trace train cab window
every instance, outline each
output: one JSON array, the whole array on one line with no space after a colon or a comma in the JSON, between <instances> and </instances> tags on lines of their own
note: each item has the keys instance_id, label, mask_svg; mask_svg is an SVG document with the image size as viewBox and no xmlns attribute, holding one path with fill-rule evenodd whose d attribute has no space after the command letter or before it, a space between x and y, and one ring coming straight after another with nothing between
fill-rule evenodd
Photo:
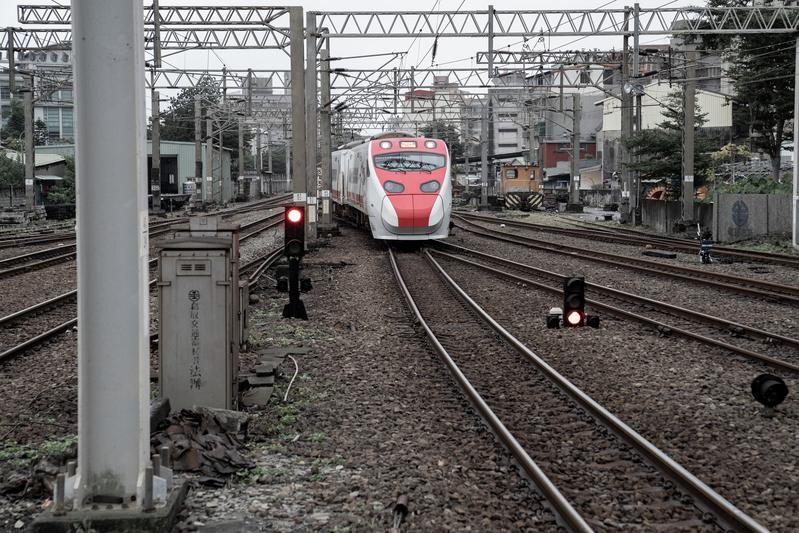
<instances>
[{"instance_id":1,"label":"train cab window","mask_svg":"<svg viewBox=\"0 0 799 533\"><path fill-rule=\"evenodd\" d=\"M444 167L446 163L445 156L439 154L415 152L399 152L397 153L382 154L375 156L374 161L376 168L391 171L403 172L420 170L429 172L436 169Z\"/></svg>"},{"instance_id":2,"label":"train cab window","mask_svg":"<svg viewBox=\"0 0 799 533\"><path fill-rule=\"evenodd\" d=\"M505 172L505 177L514 179L518 177L517 174L517 170L515 169L507 169Z\"/></svg>"}]
</instances>

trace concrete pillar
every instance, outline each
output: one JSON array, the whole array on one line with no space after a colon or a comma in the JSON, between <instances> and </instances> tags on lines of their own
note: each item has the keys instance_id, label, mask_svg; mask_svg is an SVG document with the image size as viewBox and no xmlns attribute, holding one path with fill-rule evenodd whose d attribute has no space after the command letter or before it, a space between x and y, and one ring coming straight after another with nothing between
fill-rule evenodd
<instances>
[{"instance_id":1,"label":"concrete pillar","mask_svg":"<svg viewBox=\"0 0 799 533\"><path fill-rule=\"evenodd\" d=\"M305 119L305 75L303 51L303 11L301 7L289 7L290 19L290 44L291 78L292 128L291 151L294 155L290 172L293 178L294 201L305 203L307 196L306 162L305 155L306 124Z\"/></svg>"},{"instance_id":2,"label":"concrete pillar","mask_svg":"<svg viewBox=\"0 0 799 533\"><path fill-rule=\"evenodd\" d=\"M332 207L330 193L332 186L332 164L331 131L330 104L331 97L330 80L329 39L325 39L325 47L321 52L321 68L320 79L321 91L320 136L321 168L321 174L322 184L320 196L321 202L321 212L320 223L328 227L332 222Z\"/></svg>"},{"instance_id":3,"label":"concrete pillar","mask_svg":"<svg viewBox=\"0 0 799 533\"><path fill-rule=\"evenodd\" d=\"M317 40L316 13L306 12L306 77L305 81L306 123L306 157L307 191L308 196L306 214L306 241L316 241L317 229L317 202L318 190L317 167L317 141L318 137L317 114L318 110L317 99Z\"/></svg>"},{"instance_id":4,"label":"concrete pillar","mask_svg":"<svg viewBox=\"0 0 799 533\"><path fill-rule=\"evenodd\" d=\"M30 75L28 78L29 82L24 94L25 136L25 186L26 210L33 210L35 202L35 191L34 187L35 179L35 159L34 136L33 97L33 79Z\"/></svg>"},{"instance_id":5,"label":"concrete pillar","mask_svg":"<svg viewBox=\"0 0 799 533\"><path fill-rule=\"evenodd\" d=\"M569 203L574 204L580 204L579 191L580 183L578 179L580 169L579 165L580 155L580 137L581 101L580 94L576 92L572 95L573 99L573 105L572 146L571 169L571 175L569 191Z\"/></svg>"},{"instance_id":6,"label":"concrete pillar","mask_svg":"<svg viewBox=\"0 0 799 533\"><path fill-rule=\"evenodd\" d=\"M692 222L694 217L694 139L695 135L694 124L695 115L696 61L697 53L692 45L686 53L686 81L684 85L684 111L683 134L683 155L682 208L682 217L684 222Z\"/></svg>"},{"instance_id":7,"label":"concrete pillar","mask_svg":"<svg viewBox=\"0 0 799 533\"><path fill-rule=\"evenodd\" d=\"M213 160L213 122L211 118L206 118L206 140L205 167L205 171L203 191L204 191L203 197L205 202L210 202L214 201L214 182L213 175L214 171Z\"/></svg>"},{"instance_id":8,"label":"concrete pillar","mask_svg":"<svg viewBox=\"0 0 799 533\"><path fill-rule=\"evenodd\" d=\"M488 129L488 102L486 101L483 106L481 120L481 203L480 208L487 208L488 202L488 152L489 148L488 144L489 140Z\"/></svg>"},{"instance_id":9,"label":"concrete pillar","mask_svg":"<svg viewBox=\"0 0 799 533\"><path fill-rule=\"evenodd\" d=\"M149 366L148 239L146 192L146 96L144 78L143 8L140 0L83 0L72 3L76 130L78 317L81 326L78 332L78 468L75 486L77 507L87 507L94 497L120 498L135 509L144 501L145 468L150 464L149 429L150 370Z\"/></svg>"},{"instance_id":10,"label":"concrete pillar","mask_svg":"<svg viewBox=\"0 0 799 533\"><path fill-rule=\"evenodd\" d=\"M200 96L196 95L194 100L195 120L194 130L195 136L195 179L202 187L202 193L200 197L201 201L205 199L205 192L206 188L203 170L202 145L202 131L201 122L202 112Z\"/></svg>"},{"instance_id":11,"label":"concrete pillar","mask_svg":"<svg viewBox=\"0 0 799 533\"><path fill-rule=\"evenodd\" d=\"M792 238L794 247L799 249L799 120L794 119L794 136L793 141L794 145L793 158L793 190L792 213L793 219ZM799 55L799 37L797 37L796 45L795 74L795 87L799 87ZM799 91L795 90L794 97L794 117L799 117Z\"/></svg>"},{"instance_id":12,"label":"concrete pillar","mask_svg":"<svg viewBox=\"0 0 799 533\"><path fill-rule=\"evenodd\" d=\"M152 204L154 212L160 212L160 208L161 204L160 199L161 182L160 165L160 100L160 96L158 91L152 90L152 150L152 179L150 185L150 189L152 196Z\"/></svg>"}]
</instances>

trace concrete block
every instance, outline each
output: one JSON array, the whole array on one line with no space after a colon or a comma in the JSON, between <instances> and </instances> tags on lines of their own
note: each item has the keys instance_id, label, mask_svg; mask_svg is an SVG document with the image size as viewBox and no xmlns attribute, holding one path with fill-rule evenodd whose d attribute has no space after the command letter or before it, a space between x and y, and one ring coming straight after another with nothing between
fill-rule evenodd
<instances>
[{"instance_id":1,"label":"concrete block","mask_svg":"<svg viewBox=\"0 0 799 533\"><path fill-rule=\"evenodd\" d=\"M777 234L786 234L792 232L792 227L791 220L792 216L791 199L791 195L769 194L767 199L768 203L768 229L767 233L770 235Z\"/></svg>"},{"instance_id":2,"label":"concrete block","mask_svg":"<svg viewBox=\"0 0 799 533\"><path fill-rule=\"evenodd\" d=\"M676 259L676 253L667 251L659 250L645 250L641 252L643 256L644 255L658 258L669 259Z\"/></svg>"},{"instance_id":3,"label":"concrete block","mask_svg":"<svg viewBox=\"0 0 799 533\"><path fill-rule=\"evenodd\" d=\"M719 242L732 242L744 240L768 234L768 195L762 194L717 194L716 199L717 206L714 210L714 239Z\"/></svg>"},{"instance_id":4,"label":"concrete block","mask_svg":"<svg viewBox=\"0 0 799 533\"><path fill-rule=\"evenodd\" d=\"M98 505L97 508L69 511L59 516L54 515L52 511L48 510L38 516L31 525L33 533L69 533L82 528L95 531L115 531L158 532L171 531L176 522L178 514L184 503L188 490L188 483L178 482L172 491L166 504L149 512L145 512L140 509L125 509L115 505Z\"/></svg>"}]
</instances>

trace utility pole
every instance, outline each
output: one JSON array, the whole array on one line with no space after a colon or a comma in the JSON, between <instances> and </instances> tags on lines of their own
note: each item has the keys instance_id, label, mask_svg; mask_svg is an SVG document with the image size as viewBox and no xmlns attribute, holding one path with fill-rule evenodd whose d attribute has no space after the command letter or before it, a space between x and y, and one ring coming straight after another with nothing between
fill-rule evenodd
<instances>
[{"instance_id":1,"label":"utility pole","mask_svg":"<svg viewBox=\"0 0 799 533\"><path fill-rule=\"evenodd\" d=\"M318 108L317 103L317 38L316 13L306 12L306 77L305 81L306 125L306 164L307 186L306 233L306 242L314 242L317 237L317 196L318 192L317 165L317 140L318 136L317 115Z\"/></svg>"},{"instance_id":2,"label":"utility pole","mask_svg":"<svg viewBox=\"0 0 799 533\"><path fill-rule=\"evenodd\" d=\"M632 97L624 87L629 83L630 75L629 40L629 36L626 32L623 37L622 58L621 103L621 125L620 140L618 148L618 166L620 166L622 186L620 212L620 222L629 223L631 215L631 177L629 152L625 145L632 135ZM625 7L624 24L624 31L629 30L629 9Z\"/></svg>"},{"instance_id":3,"label":"utility pole","mask_svg":"<svg viewBox=\"0 0 799 533\"><path fill-rule=\"evenodd\" d=\"M257 134L256 141L256 150L255 169L259 178L259 181L261 185L262 191L264 190L264 180L262 164L262 133L259 126Z\"/></svg>"},{"instance_id":4,"label":"utility pole","mask_svg":"<svg viewBox=\"0 0 799 533\"><path fill-rule=\"evenodd\" d=\"M579 190L580 186L579 173L580 147L580 132L581 110L581 99L579 91L572 94L572 114L573 118L572 135L571 178L569 192L569 203L575 206L580 204Z\"/></svg>"},{"instance_id":5,"label":"utility pole","mask_svg":"<svg viewBox=\"0 0 799 533\"><path fill-rule=\"evenodd\" d=\"M639 44L640 30L640 7L638 3L635 3L633 17L633 55L632 59L633 65L633 80L640 80L640 48ZM630 207L631 217L634 225L638 225L641 223L640 200L640 175L638 171L631 172ZM634 98L635 106L634 125L636 134L640 135L642 126L642 92L636 89Z\"/></svg>"},{"instance_id":6,"label":"utility pole","mask_svg":"<svg viewBox=\"0 0 799 533\"><path fill-rule=\"evenodd\" d=\"M14 28L7 28L7 40L8 38L7 48L9 76L9 91L12 98L16 96L15 60L14 32Z\"/></svg>"},{"instance_id":7,"label":"utility pole","mask_svg":"<svg viewBox=\"0 0 799 533\"><path fill-rule=\"evenodd\" d=\"M267 190L270 197L273 193L273 175L272 152L271 129L267 129L267 173L268 175Z\"/></svg>"},{"instance_id":8,"label":"utility pole","mask_svg":"<svg viewBox=\"0 0 799 533\"><path fill-rule=\"evenodd\" d=\"M206 174L204 191L208 189L204 195L205 201L214 202L214 183L213 174L214 170L213 163L213 136L212 132L213 128L213 122L211 118L207 118L206 123L206 142L205 165L205 170Z\"/></svg>"},{"instance_id":9,"label":"utility pole","mask_svg":"<svg viewBox=\"0 0 799 533\"><path fill-rule=\"evenodd\" d=\"M694 127L695 111L696 57L697 53L694 45L689 45L686 54L686 79L684 85L684 111L683 134L683 172L682 195L682 209L683 221L687 224L693 221L694 217Z\"/></svg>"},{"instance_id":10,"label":"utility pole","mask_svg":"<svg viewBox=\"0 0 799 533\"><path fill-rule=\"evenodd\" d=\"M161 189L160 158L160 99L159 92L153 89L151 94L152 140L151 142L152 146L152 172L150 184L150 189L152 196L152 210L157 213L161 211L161 206L160 193Z\"/></svg>"},{"instance_id":11,"label":"utility pole","mask_svg":"<svg viewBox=\"0 0 799 533\"><path fill-rule=\"evenodd\" d=\"M26 210L31 211L35 208L35 191L34 187L35 179L35 161L34 138L33 96L33 80L32 76L28 76L28 83L24 93L25 139L25 186Z\"/></svg>"},{"instance_id":12,"label":"utility pole","mask_svg":"<svg viewBox=\"0 0 799 533\"><path fill-rule=\"evenodd\" d=\"M792 238L794 247L799 249L799 120L794 119L794 132L793 141L794 145L793 156L793 197L792 208L793 223ZM799 87L799 37L797 37L796 46L795 71L795 87ZM799 117L799 91L795 90L794 107L794 117Z\"/></svg>"},{"instance_id":13,"label":"utility pole","mask_svg":"<svg viewBox=\"0 0 799 533\"><path fill-rule=\"evenodd\" d=\"M291 73L292 133L291 146L294 157L292 161L291 173L293 180L294 204L307 204L307 184L305 144L306 140L305 101L305 72L303 54L304 37L303 32L303 8L295 6L288 8L290 16L290 51ZM306 225L306 236L310 235ZM287 144L287 163L289 147Z\"/></svg>"},{"instance_id":14,"label":"utility pole","mask_svg":"<svg viewBox=\"0 0 799 533\"><path fill-rule=\"evenodd\" d=\"M481 124L481 201L479 209L487 209L488 203L488 144L489 140L488 131L488 102L486 98L482 109Z\"/></svg>"},{"instance_id":15,"label":"utility pole","mask_svg":"<svg viewBox=\"0 0 799 533\"><path fill-rule=\"evenodd\" d=\"M202 134L201 121L202 113L200 96L196 94L194 99L195 117L195 183L201 188L200 195L201 202L205 200L205 189L206 191L205 180L203 170L202 145Z\"/></svg>"},{"instance_id":16,"label":"utility pole","mask_svg":"<svg viewBox=\"0 0 799 533\"><path fill-rule=\"evenodd\" d=\"M223 166L223 133L222 124L220 123L218 128L219 148L218 155L219 153L219 170L218 174L219 192L219 201L223 204L229 200L229 196L225 191L230 188L230 181L224 179Z\"/></svg>"},{"instance_id":17,"label":"utility pole","mask_svg":"<svg viewBox=\"0 0 799 533\"><path fill-rule=\"evenodd\" d=\"M244 184L244 131L243 118L239 117L238 122L238 129L237 127L238 135L238 179L234 182L243 186ZM247 183L250 185L251 181ZM249 193L249 186L248 191Z\"/></svg>"},{"instance_id":18,"label":"utility pole","mask_svg":"<svg viewBox=\"0 0 799 533\"><path fill-rule=\"evenodd\" d=\"M153 484L159 478L151 466L149 430L150 368L148 281L149 261L146 194L146 125L146 92L141 77L145 69L143 12L141 0L83 0L72 3L76 130L77 230L78 388L78 451L77 474L66 482L74 488L73 509L85 509L90 513L82 518L92 523L94 513L110 515L129 513L152 505ZM119 502L128 510L113 509L96 511L100 501ZM126 95L125 105L119 104L119 96Z\"/></svg>"},{"instance_id":19,"label":"utility pole","mask_svg":"<svg viewBox=\"0 0 799 533\"><path fill-rule=\"evenodd\" d=\"M332 187L332 158L330 104L331 97L330 78L329 45L329 39L325 38L324 47L321 51L321 69L320 78L321 92L320 127L321 141L320 146L321 150L321 203L320 230L328 233L332 228L332 209L330 192ZM394 74L396 75L396 68Z\"/></svg>"}]
</instances>

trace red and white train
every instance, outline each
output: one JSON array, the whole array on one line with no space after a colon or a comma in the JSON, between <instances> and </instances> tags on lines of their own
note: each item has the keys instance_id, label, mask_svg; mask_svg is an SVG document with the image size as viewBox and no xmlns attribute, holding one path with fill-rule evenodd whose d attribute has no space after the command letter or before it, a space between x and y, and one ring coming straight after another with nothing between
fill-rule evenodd
<instances>
[{"instance_id":1,"label":"red and white train","mask_svg":"<svg viewBox=\"0 0 799 533\"><path fill-rule=\"evenodd\" d=\"M331 194L335 209L338 214L370 228L374 239L415 241L447 238L449 233L452 195L449 152L446 145L442 140L411 136L400 133L384 134L347 144L332 154L333 181Z\"/></svg>"}]
</instances>

